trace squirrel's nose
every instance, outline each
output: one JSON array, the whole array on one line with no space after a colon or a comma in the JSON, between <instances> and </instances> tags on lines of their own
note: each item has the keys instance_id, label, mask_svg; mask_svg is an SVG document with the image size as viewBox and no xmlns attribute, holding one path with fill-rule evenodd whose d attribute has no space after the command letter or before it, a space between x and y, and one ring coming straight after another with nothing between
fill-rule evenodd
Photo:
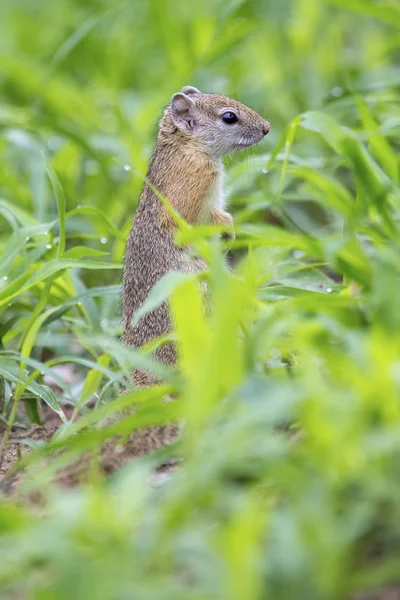
<instances>
[{"instance_id":1,"label":"squirrel's nose","mask_svg":"<svg viewBox=\"0 0 400 600\"><path fill-rule=\"evenodd\" d=\"M264 121L263 125L263 129L264 137L269 132L271 128L271 124L267 121Z\"/></svg>"}]
</instances>

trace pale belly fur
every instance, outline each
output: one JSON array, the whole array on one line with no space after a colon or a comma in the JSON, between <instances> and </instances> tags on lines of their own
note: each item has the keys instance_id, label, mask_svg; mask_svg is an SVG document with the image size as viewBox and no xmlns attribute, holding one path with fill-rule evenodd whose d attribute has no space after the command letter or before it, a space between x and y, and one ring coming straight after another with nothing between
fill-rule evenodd
<instances>
[{"instance_id":1,"label":"pale belly fur","mask_svg":"<svg viewBox=\"0 0 400 600\"><path fill-rule=\"evenodd\" d=\"M200 212L198 220L199 223L204 223L209 222L209 217L211 209L215 208L219 210L224 210L223 181L223 172L222 166L216 182L212 188Z\"/></svg>"}]
</instances>

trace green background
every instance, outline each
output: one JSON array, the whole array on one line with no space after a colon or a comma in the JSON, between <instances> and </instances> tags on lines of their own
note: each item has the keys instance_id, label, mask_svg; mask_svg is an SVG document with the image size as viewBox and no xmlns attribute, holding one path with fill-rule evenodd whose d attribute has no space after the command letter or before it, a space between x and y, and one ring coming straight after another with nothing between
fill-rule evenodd
<instances>
[{"instance_id":1,"label":"green background","mask_svg":"<svg viewBox=\"0 0 400 600\"><path fill-rule=\"evenodd\" d=\"M76 407L51 443L33 445L24 490L43 492L41 507L5 497L0 502L0 584L4 598L167 599L352 599L360 592L398 583L400 568L400 289L399 284L400 10L398 1L352 0L145 1L3 0L0 9L0 338L1 454L16 432L40 420L40 403L63 415L67 401ZM55 471L84 451L97 452L105 436L90 425L117 410L120 383L135 365L152 364L149 353L135 354L121 346L120 280L125 241L134 214L163 107L185 85L229 95L248 104L272 123L272 131L260 146L226 158L226 199L235 221L237 239L231 251L234 274L222 270L222 253L208 229L182 229L181 240L194 242L209 259L213 312L205 319L196 282L171 277L164 280L150 300L156 304L170 297L181 358L181 375L165 372L166 387L128 395L126 403L140 405L135 417L125 417L116 428L121 433L170 418L186 422L183 440L162 454L133 461L107 481L94 468L88 485L62 492L50 483ZM185 460L169 483L153 489L147 479L159 460L178 455ZM81 384L72 386L61 378L57 393L46 384L45 376L59 363L73 368ZM179 392L179 402L159 402L166 392ZM98 411L87 411L87 403L95 397Z\"/></svg>"}]
</instances>

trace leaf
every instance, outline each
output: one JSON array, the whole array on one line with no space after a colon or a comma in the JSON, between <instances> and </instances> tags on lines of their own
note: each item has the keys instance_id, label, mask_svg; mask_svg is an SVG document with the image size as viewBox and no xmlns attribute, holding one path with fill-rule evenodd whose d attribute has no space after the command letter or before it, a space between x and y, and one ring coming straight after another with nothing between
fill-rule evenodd
<instances>
[{"instance_id":1,"label":"leaf","mask_svg":"<svg viewBox=\"0 0 400 600\"><path fill-rule=\"evenodd\" d=\"M132 319L132 326L136 326L140 319L166 301L177 288L179 286L185 281L197 277L197 274L186 274L181 272L171 271L165 275L154 285L145 301L138 310L137 310Z\"/></svg>"},{"instance_id":2,"label":"leaf","mask_svg":"<svg viewBox=\"0 0 400 600\"><path fill-rule=\"evenodd\" d=\"M208 353L211 336L210 330L205 318L203 299L198 282L192 278L184 278L180 285L175 288L171 298L171 305L173 320L176 328L178 339L177 343L180 360L180 370L185 378L188 394L192 399L189 409L193 419L198 419L203 412L202 405L207 406L211 391L203 376L206 366L202 361Z\"/></svg>"},{"instance_id":3,"label":"leaf","mask_svg":"<svg viewBox=\"0 0 400 600\"><path fill-rule=\"evenodd\" d=\"M327 3L342 7L348 10L356 12L356 13L368 15L387 23L393 27L399 28L400 10L395 4L385 3L386 2L377 3L372 0L323 0Z\"/></svg>"},{"instance_id":4,"label":"leaf","mask_svg":"<svg viewBox=\"0 0 400 600\"><path fill-rule=\"evenodd\" d=\"M4 247L2 256L0 259L0 277L3 277L9 273L12 267L16 257L20 254L24 247L36 236L46 235L46 240L49 233L56 223L56 221L52 221L52 222L34 226L35 227L30 227L20 228L9 237Z\"/></svg>"},{"instance_id":5,"label":"leaf","mask_svg":"<svg viewBox=\"0 0 400 600\"><path fill-rule=\"evenodd\" d=\"M400 330L400 313L399 309L400 303L399 268L398 256L387 249L381 249L377 258L377 267L374 273L373 280L373 288L370 301L374 314L376 324L386 329L390 336L396 336Z\"/></svg>"},{"instance_id":6,"label":"leaf","mask_svg":"<svg viewBox=\"0 0 400 600\"><path fill-rule=\"evenodd\" d=\"M330 146L338 153L345 155L350 161L353 167L359 189L376 204L378 208L381 206L381 201L391 185L389 179L368 153L362 143L358 141L355 135L348 129L341 127L330 116L317 112L303 113L300 125L305 129L319 133Z\"/></svg>"},{"instance_id":7,"label":"leaf","mask_svg":"<svg viewBox=\"0 0 400 600\"><path fill-rule=\"evenodd\" d=\"M44 385L39 384L36 382L32 381L26 385L26 389L40 398L61 417L64 422L66 421L65 416L55 395L49 387ZM26 381L20 382L20 370L17 365L9 360L0 357L0 374L9 381L15 384L21 384L23 388ZM27 372L24 370L24 376L27 377Z\"/></svg>"},{"instance_id":8,"label":"leaf","mask_svg":"<svg viewBox=\"0 0 400 600\"><path fill-rule=\"evenodd\" d=\"M354 217L356 206L355 200L351 195L346 188L334 179L319 173L314 169L303 167L289 168L290 173L297 177L306 181L315 189L321 193L321 203L327 205L331 208L341 213L346 219L350 220Z\"/></svg>"},{"instance_id":9,"label":"leaf","mask_svg":"<svg viewBox=\"0 0 400 600\"><path fill-rule=\"evenodd\" d=\"M125 243L126 239L124 235L112 222L104 213L97 208L90 206L82 206L69 211L66 215L66 219L70 218L77 215L87 215L92 216L96 219L104 222L107 226L109 232L119 239Z\"/></svg>"},{"instance_id":10,"label":"leaf","mask_svg":"<svg viewBox=\"0 0 400 600\"><path fill-rule=\"evenodd\" d=\"M65 217L66 219L66 202L65 198L64 191L59 181L57 176L48 163L46 168L49 179L56 199L57 205L58 214L59 234L59 239L57 253L57 257L60 258L63 256L65 250L66 240Z\"/></svg>"},{"instance_id":11,"label":"leaf","mask_svg":"<svg viewBox=\"0 0 400 600\"><path fill-rule=\"evenodd\" d=\"M103 377L102 372L97 369L92 369L87 375L79 400L77 404L76 411L90 401L98 389L100 384ZM97 364L107 368L110 362L110 356L106 354L102 354L97 360Z\"/></svg>"},{"instance_id":12,"label":"leaf","mask_svg":"<svg viewBox=\"0 0 400 600\"><path fill-rule=\"evenodd\" d=\"M75 246L69 250L64 253L63 257L70 259L75 259L79 260L85 257L89 256L93 257L98 256L107 256L109 253L90 248L85 246Z\"/></svg>"},{"instance_id":13,"label":"leaf","mask_svg":"<svg viewBox=\"0 0 400 600\"><path fill-rule=\"evenodd\" d=\"M63 258L61 259L54 259L50 261L35 273L33 275L29 273L25 274L14 280L11 284L0 291L0 307L7 303L15 297L23 293L42 281L47 279L58 273L60 273L66 269L75 268L91 269L95 270L118 269L122 269L121 265L112 263L77 260Z\"/></svg>"},{"instance_id":14,"label":"leaf","mask_svg":"<svg viewBox=\"0 0 400 600\"><path fill-rule=\"evenodd\" d=\"M42 424L39 412L38 403L36 398L23 398L24 406L30 422L36 424L40 425Z\"/></svg>"},{"instance_id":15,"label":"leaf","mask_svg":"<svg viewBox=\"0 0 400 600\"><path fill-rule=\"evenodd\" d=\"M244 236L239 238L233 243L234 248L247 247L250 243L254 248L258 246L263 247L284 247L295 250L303 250L305 253L318 259L323 257L323 253L320 242L316 239L309 235L299 235L281 228L262 224L245 224L236 228L237 233Z\"/></svg>"},{"instance_id":16,"label":"leaf","mask_svg":"<svg viewBox=\"0 0 400 600\"><path fill-rule=\"evenodd\" d=\"M301 121L301 116L297 116L293 120L288 127L287 131L287 135L284 146L284 157L279 185L278 192L278 200L282 193L285 178L288 167L289 161L289 156L292 145L299 125Z\"/></svg>"},{"instance_id":17,"label":"leaf","mask_svg":"<svg viewBox=\"0 0 400 600\"><path fill-rule=\"evenodd\" d=\"M4 198L0 198L0 207L6 210L14 217L24 226L28 227L29 226L34 226L38 225L37 220L27 211ZM38 226L43 226L42 224Z\"/></svg>"},{"instance_id":18,"label":"leaf","mask_svg":"<svg viewBox=\"0 0 400 600\"><path fill-rule=\"evenodd\" d=\"M399 182L399 167L397 158L385 136L380 133L378 126L366 104L361 97L357 96L356 99L358 109L365 129L368 133L369 146L373 155L378 159L382 168L391 179L398 184ZM399 19L400 17L400 10L399 12Z\"/></svg>"}]
</instances>

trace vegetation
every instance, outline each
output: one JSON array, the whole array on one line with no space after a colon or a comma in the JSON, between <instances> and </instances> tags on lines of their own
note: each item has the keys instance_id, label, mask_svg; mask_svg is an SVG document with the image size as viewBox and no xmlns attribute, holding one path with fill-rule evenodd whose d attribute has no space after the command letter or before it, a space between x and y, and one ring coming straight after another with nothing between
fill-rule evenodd
<instances>
[{"instance_id":1,"label":"vegetation","mask_svg":"<svg viewBox=\"0 0 400 600\"><path fill-rule=\"evenodd\" d=\"M0 250L0 340L1 456L16 438L21 449L30 448L19 465L28 467L23 490L42 493L40 506L4 494L0 500L1 598L116 599L347 599L400 581L400 288L399 284L400 6L396 0L204 0L194 3L177 0L57 0L7 0L0 5ZM136 365L151 364L151 349L139 355L121 345L120 281L126 236L137 203L161 110L174 92L189 84L242 99L272 123L272 132L257 149L228 158L226 166L226 199L235 219L237 238L230 253L234 269L229 273L222 268L224 248L209 228L181 228L180 242L193 241L210 262L213 315L206 319L195 279L165 279L151 301L170 296L181 359L179 375L165 371L165 385L119 397L120 384ZM95 458L105 437L174 418L186 423L182 440L167 450L134 460L106 480L98 471ZM56 471L89 449L94 456L89 483L67 490L51 483ZM64 423L48 441L28 439L31 425L43 419L43 404L63 417ZM155 465L175 455L184 460L162 487L148 484ZM92 425L124 405L138 404L138 411L103 432ZM53 370L65 364L79 381L73 384ZM161 403L166 393L179 393L176 402Z\"/></svg>"}]
</instances>

